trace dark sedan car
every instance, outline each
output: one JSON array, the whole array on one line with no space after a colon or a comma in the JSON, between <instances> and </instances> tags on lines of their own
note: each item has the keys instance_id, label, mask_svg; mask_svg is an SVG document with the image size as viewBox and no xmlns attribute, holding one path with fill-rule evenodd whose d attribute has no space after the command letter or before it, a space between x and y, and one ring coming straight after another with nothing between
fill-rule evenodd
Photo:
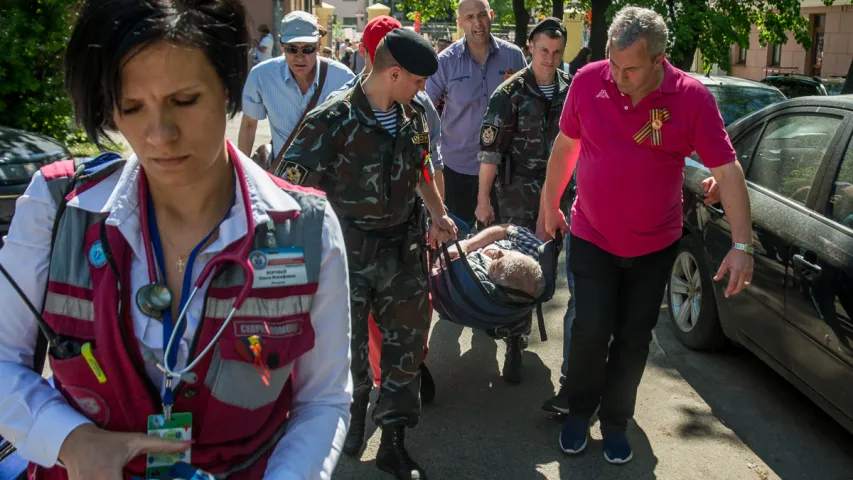
<instances>
[{"instance_id":1,"label":"dark sedan car","mask_svg":"<svg viewBox=\"0 0 853 480\"><path fill-rule=\"evenodd\" d=\"M730 226L721 204L705 206L696 192L702 192L700 183L709 173L699 162L689 162L685 168L684 209L684 233L667 292L670 315L680 340L689 347L700 349L719 347L728 338L752 351L853 433L853 233L853 95L829 97L804 97L768 107L729 125L728 131L747 178L753 218L755 269L751 285L738 296L723 298L727 281L713 282L712 277L732 245Z\"/></svg>"},{"instance_id":2,"label":"dark sedan car","mask_svg":"<svg viewBox=\"0 0 853 480\"><path fill-rule=\"evenodd\" d=\"M704 75L692 72L687 74L702 83L711 92L715 99L724 121L727 126L740 118L769 105L787 100L786 96L775 87L750 80L730 76Z\"/></svg>"},{"instance_id":3,"label":"dark sedan car","mask_svg":"<svg viewBox=\"0 0 853 480\"><path fill-rule=\"evenodd\" d=\"M779 88L788 98L795 98L803 96L825 95L840 95L845 79L844 77L819 77L794 74L779 74L768 76L762 79L761 83Z\"/></svg>"},{"instance_id":4,"label":"dark sedan car","mask_svg":"<svg viewBox=\"0 0 853 480\"><path fill-rule=\"evenodd\" d=\"M71 157L65 146L52 138L29 132L4 127L0 127L0 234L5 234L8 230L15 208L15 203L17 199L26 189L32 177L42 166L53 162Z\"/></svg>"}]
</instances>

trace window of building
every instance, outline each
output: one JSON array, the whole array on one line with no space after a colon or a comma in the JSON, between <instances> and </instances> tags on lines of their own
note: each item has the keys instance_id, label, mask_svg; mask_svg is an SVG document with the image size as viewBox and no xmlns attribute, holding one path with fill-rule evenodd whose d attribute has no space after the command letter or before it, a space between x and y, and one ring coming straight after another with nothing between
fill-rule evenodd
<instances>
[{"instance_id":1,"label":"window of building","mask_svg":"<svg viewBox=\"0 0 853 480\"><path fill-rule=\"evenodd\" d=\"M747 54L748 48L738 47L738 64L746 64L747 56Z\"/></svg>"},{"instance_id":2,"label":"window of building","mask_svg":"<svg viewBox=\"0 0 853 480\"><path fill-rule=\"evenodd\" d=\"M824 36L826 21L826 14L814 15L811 17L812 23L812 49L810 53L810 61L808 65L810 71L806 74L817 76L821 75L822 62L824 51Z\"/></svg>"},{"instance_id":3,"label":"window of building","mask_svg":"<svg viewBox=\"0 0 853 480\"><path fill-rule=\"evenodd\" d=\"M343 25L346 26L357 26L357 18L355 17L344 17L343 20Z\"/></svg>"},{"instance_id":4,"label":"window of building","mask_svg":"<svg viewBox=\"0 0 853 480\"><path fill-rule=\"evenodd\" d=\"M773 45L771 62L771 66L780 66L781 64L782 44L776 44L778 45Z\"/></svg>"}]
</instances>

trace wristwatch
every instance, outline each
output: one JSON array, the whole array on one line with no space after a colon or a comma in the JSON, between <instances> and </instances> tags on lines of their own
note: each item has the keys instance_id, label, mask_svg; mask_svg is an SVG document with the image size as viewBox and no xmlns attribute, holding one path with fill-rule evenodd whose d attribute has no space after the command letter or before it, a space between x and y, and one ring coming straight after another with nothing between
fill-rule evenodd
<instances>
[{"instance_id":1,"label":"wristwatch","mask_svg":"<svg viewBox=\"0 0 853 480\"><path fill-rule=\"evenodd\" d=\"M743 251L749 255L753 255L754 251L754 247L750 244L740 243L733 243L732 245L732 249L737 250Z\"/></svg>"}]
</instances>

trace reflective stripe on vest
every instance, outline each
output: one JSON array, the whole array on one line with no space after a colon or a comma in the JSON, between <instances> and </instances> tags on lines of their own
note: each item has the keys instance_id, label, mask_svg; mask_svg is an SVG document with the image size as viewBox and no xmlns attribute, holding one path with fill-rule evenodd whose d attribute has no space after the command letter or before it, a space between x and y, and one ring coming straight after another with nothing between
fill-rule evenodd
<instances>
[{"instance_id":1,"label":"reflective stripe on vest","mask_svg":"<svg viewBox=\"0 0 853 480\"><path fill-rule=\"evenodd\" d=\"M254 289L210 353L193 370L199 381L178 386L174 411L193 413L193 464L216 474L249 461L282 430L289 416L293 389L290 384L296 359L315 346L310 314L320 272L324 215L327 204L324 198L308 192L287 191L302 207L298 219L276 224L275 236L279 246L298 246L304 250L308 284L304 286ZM61 221L50 266L44 318L60 334L93 343L93 352L109 380L102 385L94 378L85 361L50 359L58 389L64 394L70 405L102 427L114 431L145 431L148 415L158 412L159 405L151 401L146 385L148 378L141 378L133 363L141 364L131 321L115 317L120 309L130 313L128 302L134 302L136 292L121 291L111 266L92 267L87 254L100 235L102 215L68 207ZM232 264L215 274L206 293L204 313L196 332L196 355L213 339L245 279L241 267ZM116 227L106 226L108 243L116 261L123 288L128 289L132 251ZM266 386L254 364L239 355L238 341L253 334L263 338L263 359L270 374ZM239 480L260 480L270 451L265 452L255 464L227 478ZM39 478L66 479L64 469L39 469ZM125 472L141 476L144 471L144 456L127 465ZM266 227L258 226L253 247L266 248ZM130 352L121 337L124 329Z\"/></svg>"}]
</instances>

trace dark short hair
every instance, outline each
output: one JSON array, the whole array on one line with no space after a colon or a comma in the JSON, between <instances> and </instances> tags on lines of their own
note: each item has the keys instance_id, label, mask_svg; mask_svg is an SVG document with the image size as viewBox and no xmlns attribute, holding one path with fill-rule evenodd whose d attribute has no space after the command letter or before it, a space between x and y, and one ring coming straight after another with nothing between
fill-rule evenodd
<instances>
[{"instance_id":1,"label":"dark short hair","mask_svg":"<svg viewBox=\"0 0 853 480\"><path fill-rule=\"evenodd\" d=\"M545 29L534 34L531 40L535 43L538 38L543 35L551 39L563 39L564 45L568 39L559 30L553 29Z\"/></svg>"},{"instance_id":2,"label":"dark short hair","mask_svg":"<svg viewBox=\"0 0 853 480\"><path fill-rule=\"evenodd\" d=\"M386 43L386 39L384 37L380 42L376 49L375 56L374 54L373 70L377 72L382 72L396 66L400 66L399 64L392 54Z\"/></svg>"},{"instance_id":3,"label":"dark short hair","mask_svg":"<svg viewBox=\"0 0 853 480\"><path fill-rule=\"evenodd\" d=\"M121 71L128 53L135 50L134 55L159 41L201 49L217 73L227 92L227 109L232 119L240 110L243 85L248 74L249 37L245 11L241 0L86 0L82 5L66 51L65 62L65 84L74 106L77 121L96 144L107 137L106 130L116 130L113 113L121 97Z\"/></svg>"}]
</instances>

